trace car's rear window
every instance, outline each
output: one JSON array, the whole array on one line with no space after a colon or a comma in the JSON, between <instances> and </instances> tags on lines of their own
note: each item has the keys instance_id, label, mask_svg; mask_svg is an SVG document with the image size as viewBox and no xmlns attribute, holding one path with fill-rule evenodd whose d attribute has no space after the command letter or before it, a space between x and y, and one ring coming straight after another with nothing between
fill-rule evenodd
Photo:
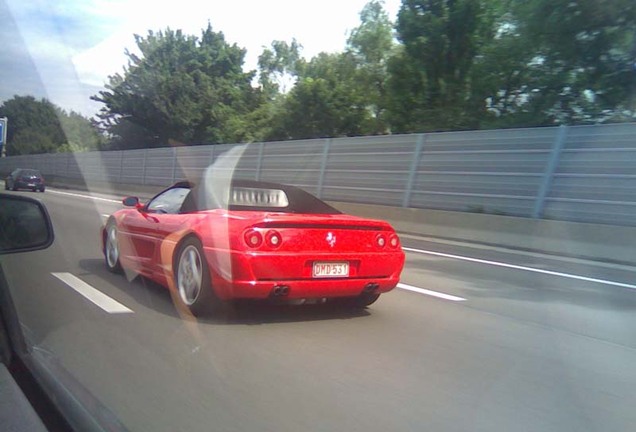
<instances>
[{"instance_id":1,"label":"car's rear window","mask_svg":"<svg viewBox=\"0 0 636 432\"><path fill-rule=\"evenodd\" d=\"M41 175L39 171L35 170L22 170L20 174L23 176L35 176L40 177Z\"/></svg>"},{"instance_id":2,"label":"car's rear window","mask_svg":"<svg viewBox=\"0 0 636 432\"><path fill-rule=\"evenodd\" d=\"M232 181L227 208L234 211L256 211L290 213L317 214L340 214L341 212L313 195L300 188L282 184L243 180ZM184 202L181 211L182 213L204 210L209 210L222 207L221 203L208 199L214 191L204 191L201 187L195 186Z\"/></svg>"}]
</instances>

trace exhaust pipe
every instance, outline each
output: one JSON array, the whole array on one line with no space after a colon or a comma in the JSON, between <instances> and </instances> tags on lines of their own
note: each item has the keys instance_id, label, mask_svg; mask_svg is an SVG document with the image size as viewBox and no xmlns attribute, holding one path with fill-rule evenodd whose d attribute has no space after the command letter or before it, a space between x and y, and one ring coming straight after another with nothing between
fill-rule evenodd
<instances>
[{"instance_id":1,"label":"exhaust pipe","mask_svg":"<svg viewBox=\"0 0 636 432\"><path fill-rule=\"evenodd\" d=\"M372 283L367 283L364 287L362 292L365 293L372 293L379 288L379 284L377 283Z\"/></svg>"},{"instance_id":2,"label":"exhaust pipe","mask_svg":"<svg viewBox=\"0 0 636 432\"><path fill-rule=\"evenodd\" d=\"M289 294L289 287L285 285L275 285L273 289L271 295L275 297L279 297L286 296Z\"/></svg>"}]
</instances>

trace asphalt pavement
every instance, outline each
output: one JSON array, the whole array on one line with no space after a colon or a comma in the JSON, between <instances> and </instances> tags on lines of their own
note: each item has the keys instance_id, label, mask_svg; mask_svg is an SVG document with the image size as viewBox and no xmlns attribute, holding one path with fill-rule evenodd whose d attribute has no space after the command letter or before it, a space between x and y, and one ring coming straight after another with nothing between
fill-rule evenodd
<instances>
[{"instance_id":1,"label":"asphalt pavement","mask_svg":"<svg viewBox=\"0 0 636 432\"><path fill-rule=\"evenodd\" d=\"M400 286L364 311L353 312L324 305L295 306L243 305L197 321L178 313L167 290L152 283L107 272L99 246L99 230L106 217L121 206L119 196L48 188L46 193L14 192L42 199L51 214L57 239L49 250L1 257L26 334L35 345L53 354L70 373L132 431L632 431L636 424L636 272L634 267L454 242L442 242L411 235L401 236L407 259ZM113 308L104 308L104 298L111 299Z\"/></svg>"}]
</instances>

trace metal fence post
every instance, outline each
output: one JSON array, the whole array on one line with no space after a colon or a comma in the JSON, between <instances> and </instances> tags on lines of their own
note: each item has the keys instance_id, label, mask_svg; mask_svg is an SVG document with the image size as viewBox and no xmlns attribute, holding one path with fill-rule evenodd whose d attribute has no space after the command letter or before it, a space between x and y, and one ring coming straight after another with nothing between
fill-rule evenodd
<instances>
[{"instance_id":1,"label":"metal fence post","mask_svg":"<svg viewBox=\"0 0 636 432\"><path fill-rule=\"evenodd\" d=\"M550 190L554 173L555 172L559 162L561 153L565 143L567 134L568 127L562 124L558 129L556 138L553 144L542 180L540 185L532 214L532 218L537 219L542 217L544 211L546 198Z\"/></svg>"},{"instance_id":2,"label":"metal fence post","mask_svg":"<svg viewBox=\"0 0 636 432\"><path fill-rule=\"evenodd\" d=\"M263 157L264 145L263 141L259 143L258 157L256 170L255 179L256 181L260 181L261 177L262 161Z\"/></svg>"},{"instance_id":3,"label":"metal fence post","mask_svg":"<svg viewBox=\"0 0 636 432\"><path fill-rule=\"evenodd\" d=\"M174 184L176 181L177 160L177 147L172 147L172 156L173 160L172 169L172 180L171 184Z\"/></svg>"},{"instance_id":4,"label":"metal fence post","mask_svg":"<svg viewBox=\"0 0 636 432\"><path fill-rule=\"evenodd\" d=\"M329 138L325 140L323 148L319 180L317 191L317 197L322 199L322 195L325 175L326 175L326 171L329 154L331 144L332 140Z\"/></svg>"},{"instance_id":5,"label":"metal fence post","mask_svg":"<svg viewBox=\"0 0 636 432\"><path fill-rule=\"evenodd\" d=\"M71 177L69 176L70 166L70 159L73 154L73 153L68 152L66 158L65 158L66 160L65 173L61 174L61 176ZM59 173L58 175L60 175Z\"/></svg>"},{"instance_id":6,"label":"metal fence post","mask_svg":"<svg viewBox=\"0 0 636 432\"><path fill-rule=\"evenodd\" d=\"M147 163L146 159L147 159L148 148L145 148L143 153L142 164L142 185L146 185L146 167Z\"/></svg>"},{"instance_id":7,"label":"metal fence post","mask_svg":"<svg viewBox=\"0 0 636 432\"><path fill-rule=\"evenodd\" d=\"M402 207L405 208L409 207L411 199L412 191L414 184L421 157L423 146L426 139L426 134L418 134L415 145L414 152L410 167L404 194L402 203Z\"/></svg>"},{"instance_id":8,"label":"metal fence post","mask_svg":"<svg viewBox=\"0 0 636 432\"><path fill-rule=\"evenodd\" d=\"M124 151L122 150L120 150L120 158L119 175L118 180L121 182L123 178L123 174L124 156Z\"/></svg>"},{"instance_id":9,"label":"metal fence post","mask_svg":"<svg viewBox=\"0 0 636 432\"><path fill-rule=\"evenodd\" d=\"M210 158L208 167L209 166L210 166L214 163L215 155L215 149L214 145L210 145Z\"/></svg>"}]
</instances>

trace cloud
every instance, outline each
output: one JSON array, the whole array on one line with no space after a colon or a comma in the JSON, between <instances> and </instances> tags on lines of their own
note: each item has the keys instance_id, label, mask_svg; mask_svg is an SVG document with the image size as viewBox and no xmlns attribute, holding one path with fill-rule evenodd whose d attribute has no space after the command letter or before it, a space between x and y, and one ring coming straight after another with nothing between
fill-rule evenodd
<instances>
[{"instance_id":1,"label":"cloud","mask_svg":"<svg viewBox=\"0 0 636 432\"><path fill-rule=\"evenodd\" d=\"M94 45L109 34L109 23L115 23L111 17L93 17L85 15L89 11L82 1L70 2L64 5L53 2L9 0L0 4L0 9L4 18L0 31L4 47L0 57L0 78L3 84L0 91L0 100L6 100L16 95L32 95L38 98L45 97L65 109L77 111L90 116L100 108L98 104L90 100L90 96L98 92L102 87L94 82L85 82L79 77L71 59L78 53Z\"/></svg>"},{"instance_id":2,"label":"cloud","mask_svg":"<svg viewBox=\"0 0 636 432\"><path fill-rule=\"evenodd\" d=\"M27 49L18 27L15 22L7 5L3 1L0 5L0 16L5 17L0 28L0 38L3 42L3 46L0 55L0 81L2 84L0 87L0 100L5 100L10 98L15 95L31 94L40 97L46 96L45 88L41 80L34 63Z\"/></svg>"},{"instance_id":3,"label":"cloud","mask_svg":"<svg viewBox=\"0 0 636 432\"><path fill-rule=\"evenodd\" d=\"M324 0L320 2L300 2L296 0L283 0L228 2L224 0L181 0L176 3L161 3L154 0L69 0L62 2L43 0L0 0L1 15L8 18L0 29L3 45L11 47L0 55L0 77L4 78L0 97L5 101L8 93L46 97L61 107L92 116L101 106L88 98L102 89L109 76L121 72L126 64L125 49L135 51L134 34L146 35L148 30L181 29L186 33L198 35L210 21L214 30L223 32L227 41L247 49L245 69L256 69L258 54L274 40L290 40L295 37L303 46L303 56L310 57L322 51L332 52L344 49L348 31L359 24L358 14L367 0ZM401 0L387 0L386 7L391 16L395 16Z\"/></svg>"}]
</instances>

